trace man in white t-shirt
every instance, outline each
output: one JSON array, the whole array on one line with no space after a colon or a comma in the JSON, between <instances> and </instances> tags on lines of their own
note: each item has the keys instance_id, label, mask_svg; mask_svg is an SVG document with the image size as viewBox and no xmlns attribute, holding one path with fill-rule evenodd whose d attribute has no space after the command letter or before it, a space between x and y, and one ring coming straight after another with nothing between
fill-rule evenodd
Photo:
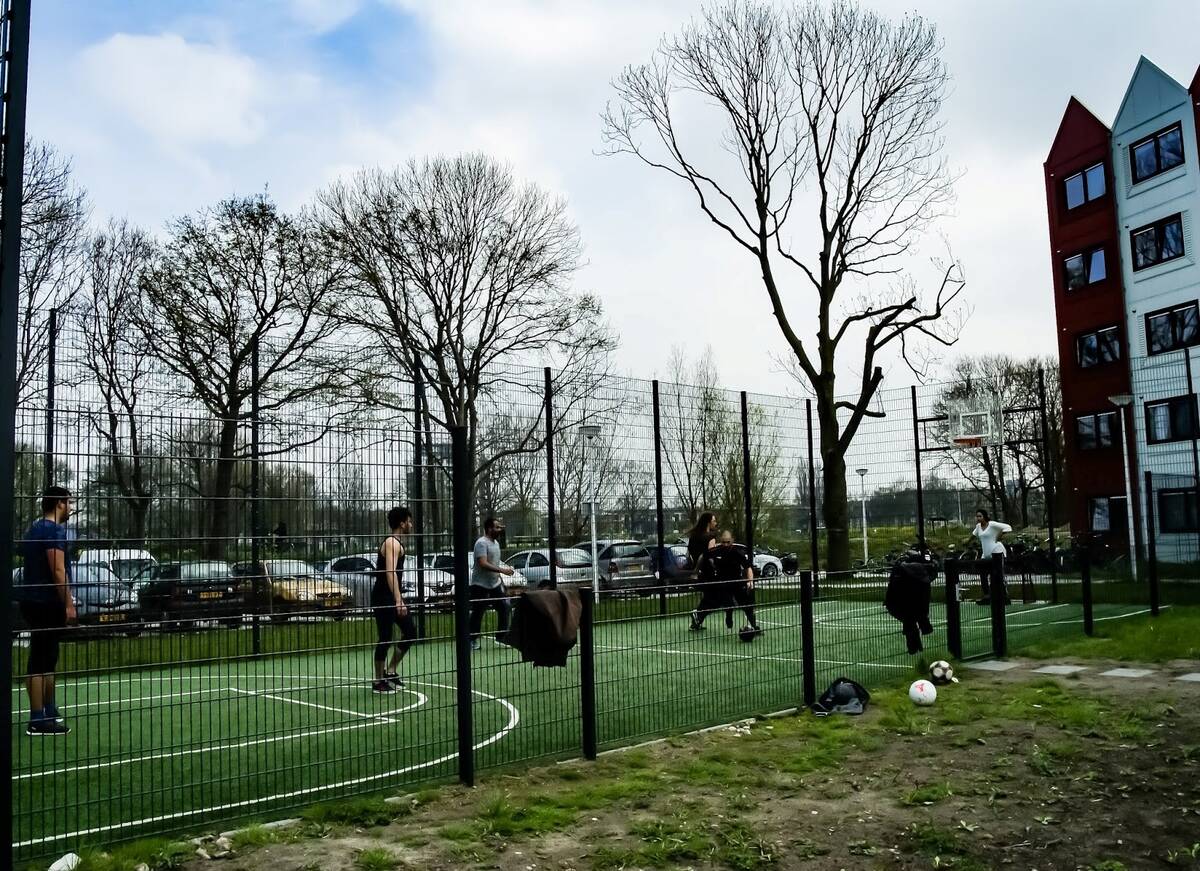
<instances>
[{"instance_id":1,"label":"man in white t-shirt","mask_svg":"<svg viewBox=\"0 0 1200 871\"><path fill-rule=\"evenodd\" d=\"M998 594L1003 595L1005 604L1010 602L1004 578L1004 559L1007 552L1002 540L1003 535L1012 531L1012 527L1004 522L993 521L985 510L981 509L976 512L977 524L971 534L979 540L983 565L981 572L982 595L976 604L985 605L990 604L990 577L995 571L1000 587Z\"/></svg>"},{"instance_id":2,"label":"man in white t-shirt","mask_svg":"<svg viewBox=\"0 0 1200 871\"><path fill-rule=\"evenodd\" d=\"M484 522L484 534L476 541L473 552L472 571L470 588L471 608L469 625L472 638L471 647L478 650L483 618L489 608L496 609L498 621L498 631L502 633L509 628L510 608L502 577L513 575L514 569L502 564L499 539L504 530L503 520L489 516Z\"/></svg>"}]
</instances>

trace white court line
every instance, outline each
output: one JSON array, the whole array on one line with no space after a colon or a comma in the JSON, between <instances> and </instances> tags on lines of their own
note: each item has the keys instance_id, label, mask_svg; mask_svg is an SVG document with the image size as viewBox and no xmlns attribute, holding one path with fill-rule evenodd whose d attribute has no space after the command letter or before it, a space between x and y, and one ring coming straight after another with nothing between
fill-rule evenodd
<instances>
[{"instance_id":1,"label":"white court line","mask_svg":"<svg viewBox=\"0 0 1200 871\"><path fill-rule=\"evenodd\" d=\"M1108 620L1122 619L1152 612L1152 609L1147 608L1142 610L1126 613L1094 618L1092 622L1098 622ZM1047 624L1017 624L1020 625L1053 625L1078 624L1082 622L1082 617L1078 618L1080 619L1057 621ZM1159 610L1165 610L1171 607L1171 605L1162 605Z\"/></svg>"},{"instance_id":2,"label":"white court line","mask_svg":"<svg viewBox=\"0 0 1200 871\"><path fill-rule=\"evenodd\" d=\"M275 701L331 712L369 719L389 724L395 724L395 720L382 715L376 715L299 700L286 698L281 696L253 691L242 690L235 687L229 687L231 691L242 695L260 698L265 698Z\"/></svg>"},{"instance_id":3,"label":"white court line","mask_svg":"<svg viewBox=\"0 0 1200 871\"><path fill-rule=\"evenodd\" d=\"M138 820L93 827L14 843L12 847L24 847L78 838L89 835L141 826L253 806L258 804L295 798L355 786L374 781L390 778L442 764L457 758L458 753L454 752L430 761L415 764L390 771L317 786L307 787L273 795L249 799L185 811L162 814ZM521 720L518 709L505 699L472 689L472 694L498 703L509 711L509 722L494 735L474 745L472 749L477 750L500 741L515 729ZM457 689L452 686L418 681L411 683L451 690Z\"/></svg>"},{"instance_id":4,"label":"white court line","mask_svg":"<svg viewBox=\"0 0 1200 871\"><path fill-rule=\"evenodd\" d=\"M171 759L226 750L236 750L285 741L291 741L371 727L379 724L373 721L365 721L354 724L330 727L300 732L291 732L264 738L210 745L186 750L169 751L130 758L51 769L17 775L13 780L28 780L76 772L103 769L163 759ZM394 716L423 706L429 701L427 696L414 690L401 690L417 697L415 702L391 712Z\"/></svg>"},{"instance_id":5,"label":"white court line","mask_svg":"<svg viewBox=\"0 0 1200 871\"><path fill-rule=\"evenodd\" d=\"M643 651L658 652L676 655L687 655L729 658L744 660L767 660L794 663L802 663L802 659L765 655L755 655L735 654L701 651L692 651L667 648L595 645L599 648L611 650L630 651ZM815 663L824 664L847 665L855 664L878 667L907 669L911 666L869 662L855 663L843 660L834 660L814 659Z\"/></svg>"}]
</instances>

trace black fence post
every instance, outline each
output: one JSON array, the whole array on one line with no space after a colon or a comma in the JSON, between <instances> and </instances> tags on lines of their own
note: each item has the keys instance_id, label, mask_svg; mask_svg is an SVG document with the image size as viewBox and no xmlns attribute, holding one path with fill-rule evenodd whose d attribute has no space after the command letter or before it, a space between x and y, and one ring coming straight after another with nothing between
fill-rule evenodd
<instances>
[{"instance_id":1,"label":"black fence post","mask_svg":"<svg viewBox=\"0 0 1200 871\"><path fill-rule=\"evenodd\" d=\"M952 656L961 660L963 656L962 645L959 580L960 576L960 566L958 561L952 559L945 562L945 599L947 646Z\"/></svg>"},{"instance_id":2,"label":"black fence post","mask_svg":"<svg viewBox=\"0 0 1200 871\"><path fill-rule=\"evenodd\" d=\"M544 367L544 383L547 495L547 540L549 563L549 579L551 588L557 589L557 534L555 492L554 437L553 396L552 371L550 367Z\"/></svg>"},{"instance_id":3,"label":"black fence post","mask_svg":"<svg viewBox=\"0 0 1200 871\"><path fill-rule=\"evenodd\" d=\"M469 592L469 565L471 514L471 471L468 467L467 444L467 432L465 426L452 426L451 430L452 444L452 475L453 547L456 659L456 704L458 735L459 781L468 786L474 786L473 714L471 660L471 640L469 630L470 597Z\"/></svg>"},{"instance_id":4,"label":"black fence post","mask_svg":"<svg viewBox=\"0 0 1200 871\"><path fill-rule=\"evenodd\" d=\"M55 424L56 350L58 334L58 308L51 308L48 319L47 372L45 410L45 428L43 484L45 489L54 484ZM110 516L109 523L113 522Z\"/></svg>"},{"instance_id":5,"label":"black fence post","mask_svg":"<svg viewBox=\"0 0 1200 871\"><path fill-rule=\"evenodd\" d=\"M1156 546L1156 536L1157 538L1152 471L1145 470L1145 512L1147 532L1147 551L1148 557L1147 572L1150 606L1152 616L1158 616L1160 609L1160 590Z\"/></svg>"},{"instance_id":6,"label":"black fence post","mask_svg":"<svg viewBox=\"0 0 1200 871\"><path fill-rule=\"evenodd\" d=\"M0 545L0 668L7 684L11 686L12 662L11 568L13 555L12 524L14 500L17 316L19 307L19 277L25 136L25 117L29 51L30 0L5 0L0 35L0 51L3 57L3 126L0 142L4 154L0 170L0 188L3 192L0 230L0 514L5 520ZM0 750L0 771L5 772L0 790L0 844L13 844L12 731L14 694L6 688L0 714L5 724ZM14 864L15 849L0 847L9 851L8 865Z\"/></svg>"},{"instance_id":7,"label":"black fence post","mask_svg":"<svg viewBox=\"0 0 1200 871\"><path fill-rule=\"evenodd\" d=\"M911 396L914 460L916 481L916 505L917 519L916 530L918 542L921 548L925 548L926 544L925 533L925 520L921 463L920 429L917 394L915 385L910 386Z\"/></svg>"},{"instance_id":8,"label":"black fence post","mask_svg":"<svg viewBox=\"0 0 1200 871\"><path fill-rule=\"evenodd\" d=\"M1042 438L1044 481L1045 516L1048 527L1048 544L1051 582L1051 602L1056 605L1059 601L1058 582L1058 565L1056 533L1055 500L1054 478L1050 471L1053 465L1053 453L1051 449L1051 432L1048 421L1047 396L1045 386L1044 369L1038 368L1038 388L1040 419Z\"/></svg>"},{"instance_id":9,"label":"black fence post","mask_svg":"<svg viewBox=\"0 0 1200 871\"><path fill-rule=\"evenodd\" d=\"M253 597L252 610L252 652L255 657L262 655L262 640L260 614L263 601L271 602L270 590L260 572L262 556L261 549L262 520L261 516L260 447L259 419L260 415L260 376L259 343L256 338L252 346L251 364L252 372L251 413L250 480L251 515L250 520L251 572Z\"/></svg>"},{"instance_id":10,"label":"black fence post","mask_svg":"<svg viewBox=\"0 0 1200 871\"><path fill-rule=\"evenodd\" d=\"M810 708L816 701L815 646L814 636L815 632L814 609L814 584L815 572L804 570L801 574L801 617L802 663L802 690L804 706Z\"/></svg>"},{"instance_id":11,"label":"black fence post","mask_svg":"<svg viewBox=\"0 0 1200 871\"><path fill-rule=\"evenodd\" d=\"M427 636L426 622L426 594L424 556L425 513L424 508L424 468L423 453L425 448L422 437L423 427L423 410L422 405L423 389L421 373L419 367L413 366L413 399L414 413L413 422L412 505L414 526L413 533L417 582L417 613L418 635L421 639Z\"/></svg>"},{"instance_id":12,"label":"black fence post","mask_svg":"<svg viewBox=\"0 0 1200 871\"><path fill-rule=\"evenodd\" d=\"M597 756L597 730L593 623L594 615L593 593L590 587L581 590L580 653L581 731L583 756L589 760L595 760Z\"/></svg>"},{"instance_id":13,"label":"black fence post","mask_svg":"<svg viewBox=\"0 0 1200 871\"><path fill-rule=\"evenodd\" d=\"M754 553L754 520L752 490L752 478L751 455L749 433L748 395L746 391L740 391L741 411L742 459L743 473L743 499L745 530L745 544L752 561Z\"/></svg>"},{"instance_id":14,"label":"black fence post","mask_svg":"<svg viewBox=\"0 0 1200 871\"><path fill-rule=\"evenodd\" d=\"M1090 541L1082 549L1080 559L1081 583L1083 618L1083 627L1086 635L1091 637L1094 633L1094 622L1090 549Z\"/></svg>"},{"instance_id":15,"label":"black fence post","mask_svg":"<svg viewBox=\"0 0 1200 871\"><path fill-rule=\"evenodd\" d=\"M1007 657L1007 640L1006 607L1008 596L1007 586L1004 575L1004 557L1000 554L993 554L990 559L990 604L994 655L998 658Z\"/></svg>"},{"instance_id":16,"label":"black fence post","mask_svg":"<svg viewBox=\"0 0 1200 871\"><path fill-rule=\"evenodd\" d=\"M667 613L667 570L665 564L668 558L665 548L665 531L662 474L661 425L660 389L659 381L655 379L652 383L653 426L655 475L656 545L659 582L659 614L664 617ZM674 572L676 568L672 565L670 571Z\"/></svg>"},{"instance_id":17,"label":"black fence post","mask_svg":"<svg viewBox=\"0 0 1200 871\"><path fill-rule=\"evenodd\" d=\"M811 569L813 576L813 597L819 595L819 552L816 495L816 473L812 421L812 400L806 400L807 443L808 463L808 486L809 516L810 550Z\"/></svg>"}]
</instances>

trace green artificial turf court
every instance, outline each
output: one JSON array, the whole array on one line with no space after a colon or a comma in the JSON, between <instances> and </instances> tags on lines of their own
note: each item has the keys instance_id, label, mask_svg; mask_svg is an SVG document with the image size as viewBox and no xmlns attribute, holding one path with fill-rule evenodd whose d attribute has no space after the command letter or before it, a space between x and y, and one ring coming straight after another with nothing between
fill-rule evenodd
<instances>
[{"instance_id":1,"label":"green artificial turf court","mask_svg":"<svg viewBox=\"0 0 1200 871\"><path fill-rule=\"evenodd\" d=\"M88 672L82 652L73 653L76 672L60 680L59 705L74 731L58 739L26 737L23 689L14 681L13 758L16 856L29 858L89 843L106 843L170 831L217 828L228 820L280 818L296 807L359 793L397 792L425 781L453 778L458 770L454 647L444 634L417 644L402 667L408 686L393 696L372 695L369 681L373 626L369 620L268 627L265 642L275 630L289 639L284 652L259 656L214 656L158 668L142 665ZM704 632L687 631L690 597L671 597L668 617L652 616L657 601L617 600L597 605L594 638L598 745L603 749L798 706L802 697L800 610L793 590L764 591L758 614L765 633L749 644L725 628L722 614L711 614ZM476 768L580 754L581 741L579 648L563 669L533 669L512 650L487 640L471 660ZM813 604L816 692L842 674L870 685L911 674L919 659L906 653L899 627L871 597L820 598ZM1081 633L1078 604L1013 604L1008 612L1010 646L1029 638ZM987 655L992 650L989 609L962 603L963 656ZM935 601L931 615L936 631L926 641L925 661L946 656L944 606ZM1142 611L1140 606L1097 605L1098 621ZM295 649L306 632L314 639L308 652ZM248 631L210 630L229 639ZM142 646L153 641L141 638L121 641Z\"/></svg>"}]
</instances>

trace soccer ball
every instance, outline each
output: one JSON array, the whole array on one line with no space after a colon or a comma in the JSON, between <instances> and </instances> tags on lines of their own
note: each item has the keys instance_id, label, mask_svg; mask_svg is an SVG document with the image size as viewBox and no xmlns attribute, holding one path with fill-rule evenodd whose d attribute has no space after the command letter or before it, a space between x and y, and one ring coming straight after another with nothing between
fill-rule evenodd
<instances>
[{"instance_id":1,"label":"soccer ball","mask_svg":"<svg viewBox=\"0 0 1200 871\"><path fill-rule=\"evenodd\" d=\"M933 705L936 700L937 692L933 683L927 680L919 680L912 683L909 689L909 697L913 703L919 706L928 706Z\"/></svg>"},{"instance_id":2,"label":"soccer ball","mask_svg":"<svg viewBox=\"0 0 1200 871\"><path fill-rule=\"evenodd\" d=\"M748 624L747 626L742 627L738 634L741 641L746 642L752 642L759 632Z\"/></svg>"},{"instance_id":3,"label":"soccer ball","mask_svg":"<svg viewBox=\"0 0 1200 871\"><path fill-rule=\"evenodd\" d=\"M940 660L932 663L929 667L928 672L930 680L937 685L944 685L957 682L951 664L945 661Z\"/></svg>"}]
</instances>

